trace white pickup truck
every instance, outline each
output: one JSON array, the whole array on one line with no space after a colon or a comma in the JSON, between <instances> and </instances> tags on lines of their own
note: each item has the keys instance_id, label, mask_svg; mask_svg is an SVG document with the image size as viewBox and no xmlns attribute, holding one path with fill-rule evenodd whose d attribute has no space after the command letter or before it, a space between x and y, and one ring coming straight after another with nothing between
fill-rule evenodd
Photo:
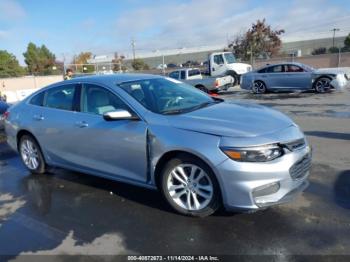
<instances>
[{"instance_id":1,"label":"white pickup truck","mask_svg":"<svg viewBox=\"0 0 350 262\"><path fill-rule=\"evenodd\" d=\"M246 73L252 71L252 66L248 64L236 62L236 58L232 52L214 52L216 53L211 53L208 58L208 74L213 77L218 76L228 75L232 76L234 80L233 82L233 86L239 84L241 75Z\"/></svg>"},{"instance_id":2,"label":"white pickup truck","mask_svg":"<svg viewBox=\"0 0 350 262\"><path fill-rule=\"evenodd\" d=\"M213 77L209 77L203 76L198 68L186 68L180 69L169 73L169 77L189 84L205 92L210 93L217 93L218 91L225 90L232 86L233 82L233 78L230 76Z\"/></svg>"}]
</instances>

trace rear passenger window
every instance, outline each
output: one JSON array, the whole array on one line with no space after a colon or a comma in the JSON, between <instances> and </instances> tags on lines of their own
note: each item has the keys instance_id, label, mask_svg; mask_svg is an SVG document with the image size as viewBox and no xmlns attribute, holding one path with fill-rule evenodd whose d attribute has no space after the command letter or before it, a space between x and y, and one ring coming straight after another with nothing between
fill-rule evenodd
<instances>
[{"instance_id":1,"label":"rear passenger window","mask_svg":"<svg viewBox=\"0 0 350 262\"><path fill-rule=\"evenodd\" d=\"M67 85L56 87L49 89L46 93L46 97L44 102L44 106L63 110L68 110L72 111L73 109L73 103L75 91L75 86L76 85L72 84L71 85Z\"/></svg>"},{"instance_id":2,"label":"rear passenger window","mask_svg":"<svg viewBox=\"0 0 350 262\"><path fill-rule=\"evenodd\" d=\"M266 71L268 73L279 73L283 72L283 65L275 65L277 66L272 66L267 68Z\"/></svg>"},{"instance_id":3,"label":"rear passenger window","mask_svg":"<svg viewBox=\"0 0 350 262\"><path fill-rule=\"evenodd\" d=\"M192 76L200 75L200 71L198 70L189 70L188 75L189 77Z\"/></svg>"},{"instance_id":4,"label":"rear passenger window","mask_svg":"<svg viewBox=\"0 0 350 262\"><path fill-rule=\"evenodd\" d=\"M33 105L39 106L43 106L44 94L46 93L42 92L38 94L37 94L32 98L31 99L29 103Z\"/></svg>"}]
</instances>

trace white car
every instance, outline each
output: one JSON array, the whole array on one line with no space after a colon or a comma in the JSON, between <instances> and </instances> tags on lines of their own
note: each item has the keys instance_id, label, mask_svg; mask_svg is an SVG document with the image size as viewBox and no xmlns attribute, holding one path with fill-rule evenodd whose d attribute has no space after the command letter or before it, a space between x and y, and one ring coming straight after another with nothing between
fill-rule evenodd
<instances>
[{"instance_id":1,"label":"white car","mask_svg":"<svg viewBox=\"0 0 350 262\"><path fill-rule=\"evenodd\" d=\"M160 70L168 68L167 67L167 65L165 64L159 64L156 68Z\"/></svg>"}]
</instances>

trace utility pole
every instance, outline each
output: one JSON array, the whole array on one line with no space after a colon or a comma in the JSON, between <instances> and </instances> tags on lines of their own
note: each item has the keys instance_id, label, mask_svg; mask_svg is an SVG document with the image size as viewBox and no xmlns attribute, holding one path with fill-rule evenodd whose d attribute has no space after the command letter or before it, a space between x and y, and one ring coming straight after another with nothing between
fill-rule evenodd
<instances>
[{"instance_id":1,"label":"utility pole","mask_svg":"<svg viewBox=\"0 0 350 262\"><path fill-rule=\"evenodd\" d=\"M135 61L136 56L135 55L135 40L133 39L132 38L131 43L133 55L133 60Z\"/></svg>"},{"instance_id":2,"label":"utility pole","mask_svg":"<svg viewBox=\"0 0 350 262\"><path fill-rule=\"evenodd\" d=\"M335 33L336 31L340 31L340 29L338 28L334 28L330 31L333 31L333 49L335 46Z\"/></svg>"}]
</instances>

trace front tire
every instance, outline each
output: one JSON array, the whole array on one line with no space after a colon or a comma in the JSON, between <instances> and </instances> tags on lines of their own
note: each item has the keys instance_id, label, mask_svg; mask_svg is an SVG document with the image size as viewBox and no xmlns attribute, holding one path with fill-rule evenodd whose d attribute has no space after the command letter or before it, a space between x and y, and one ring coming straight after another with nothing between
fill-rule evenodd
<instances>
[{"instance_id":1,"label":"front tire","mask_svg":"<svg viewBox=\"0 0 350 262\"><path fill-rule=\"evenodd\" d=\"M331 88L331 84L330 86L331 79L330 79L327 77L321 77L315 81L314 88L317 93L324 93L330 90Z\"/></svg>"},{"instance_id":2,"label":"front tire","mask_svg":"<svg viewBox=\"0 0 350 262\"><path fill-rule=\"evenodd\" d=\"M29 171L34 174L41 174L45 173L46 169L46 165L40 147L36 141L32 136L28 135L24 135L20 138L19 147L19 151L22 161Z\"/></svg>"},{"instance_id":3,"label":"front tire","mask_svg":"<svg viewBox=\"0 0 350 262\"><path fill-rule=\"evenodd\" d=\"M256 94L263 94L267 92L266 86L264 82L260 81L255 81L253 84L252 92Z\"/></svg>"},{"instance_id":4,"label":"front tire","mask_svg":"<svg viewBox=\"0 0 350 262\"><path fill-rule=\"evenodd\" d=\"M235 72L231 71L230 71L226 74L229 75L233 78L233 81L232 85L233 87L239 84L239 77Z\"/></svg>"},{"instance_id":5,"label":"front tire","mask_svg":"<svg viewBox=\"0 0 350 262\"><path fill-rule=\"evenodd\" d=\"M219 185L213 172L207 165L197 158L190 156L184 155L173 159L168 162L163 169L161 175L161 191L170 206L179 213L185 215L197 217L204 217L213 214L220 206L221 202Z\"/></svg>"}]
</instances>

